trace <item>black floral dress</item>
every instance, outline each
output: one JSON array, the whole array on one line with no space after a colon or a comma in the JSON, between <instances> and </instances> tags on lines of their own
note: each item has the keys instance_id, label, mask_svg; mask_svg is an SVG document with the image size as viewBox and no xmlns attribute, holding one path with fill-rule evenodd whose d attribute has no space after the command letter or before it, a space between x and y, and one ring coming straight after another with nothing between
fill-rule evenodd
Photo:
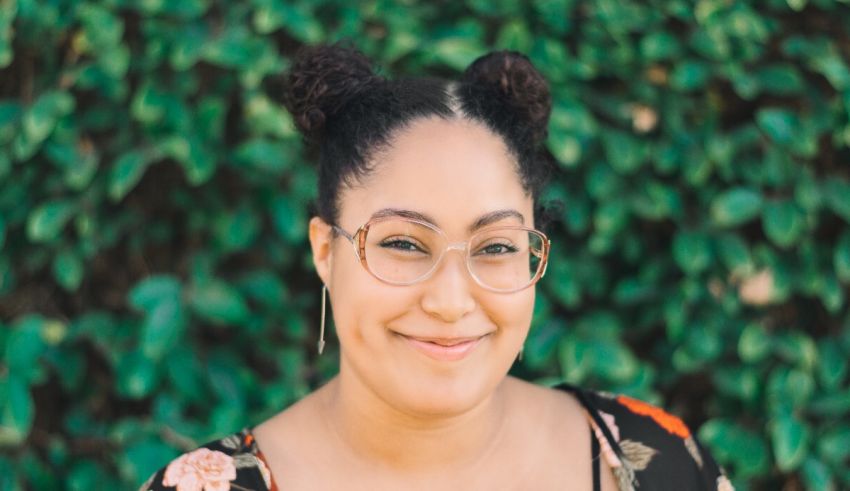
<instances>
[{"instance_id":1,"label":"black floral dress","mask_svg":"<svg viewBox=\"0 0 850 491\"><path fill-rule=\"evenodd\" d=\"M706 449L701 446L681 419L645 402L625 396L585 389L564 383L555 388L572 393L581 403L586 411L591 428L594 463L594 490L600 489L599 478L602 459L613 472L620 491L650 490L703 491L734 491L731 483ZM226 491L233 490L278 491L280 485L285 489L286 476L272 476L268 465L249 427L239 432L206 444L175 459L155 473L142 485L139 491L173 490L180 491Z\"/></svg>"}]
</instances>

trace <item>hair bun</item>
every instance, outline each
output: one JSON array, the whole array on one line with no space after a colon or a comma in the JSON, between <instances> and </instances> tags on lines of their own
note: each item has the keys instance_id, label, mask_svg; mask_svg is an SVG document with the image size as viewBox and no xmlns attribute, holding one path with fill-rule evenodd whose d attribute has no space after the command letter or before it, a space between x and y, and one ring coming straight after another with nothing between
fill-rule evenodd
<instances>
[{"instance_id":1,"label":"hair bun","mask_svg":"<svg viewBox=\"0 0 850 491\"><path fill-rule=\"evenodd\" d=\"M335 113L359 92L384 79L373 72L371 61L361 52L354 48L338 42L332 45L303 46L295 55L294 60L284 79L283 103L292 115L299 130L308 138L315 138L323 132L327 118Z\"/></svg>"},{"instance_id":2,"label":"hair bun","mask_svg":"<svg viewBox=\"0 0 850 491\"><path fill-rule=\"evenodd\" d=\"M548 134L548 124L552 103L548 82L524 54L514 51L503 50L489 53L478 58L466 69L462 77L462 82L488 88L496 92L510 107L514 113L530 125L532 132L532 138L535 144L542 142Z\"/></svg>"}]
</instances>

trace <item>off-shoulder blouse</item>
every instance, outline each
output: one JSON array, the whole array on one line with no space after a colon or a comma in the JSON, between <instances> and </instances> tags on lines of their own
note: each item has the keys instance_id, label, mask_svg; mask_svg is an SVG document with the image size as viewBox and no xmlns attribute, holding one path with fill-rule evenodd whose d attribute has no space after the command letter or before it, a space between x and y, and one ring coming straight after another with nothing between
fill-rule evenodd
<instances>
[{"instance_id":1,"label":"off-shoulder blouse","mask_svg":"<svg viewBox=\"0 0 850 491\"><path fill-rule=\"evenodd\" d=\"M586 412L591 429L593 491L600 490L601 458L611 468L620 491L650 490L703 491L734 491L731 483L707 450L701 445L681 419L655 406L627 396L592 390L564 383L553 387L574 394ZM286 476L272 476L269 466L252 433L252 428L247 427L238 432L208 443L176 458L149 477L139 491L175 490L180 491L286 491Z\"/></svg>"}]
</instances>

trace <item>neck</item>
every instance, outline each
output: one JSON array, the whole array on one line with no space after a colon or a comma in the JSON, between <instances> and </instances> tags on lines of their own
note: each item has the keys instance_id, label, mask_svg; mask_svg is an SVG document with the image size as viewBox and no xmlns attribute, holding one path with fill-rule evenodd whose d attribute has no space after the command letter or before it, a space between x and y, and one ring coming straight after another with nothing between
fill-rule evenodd
<instances>
[{"instance_id":1,"label":"neck","mask_svg":"<svg viewBox=\"0 0 850 491\"><path fill-rule=\"evenodd\" d=\"M506 427L506 402L504 381L497 386L492 395L467 411L457 414L436 416L408 413L389 405L354 375L342 370L339 375L329 382L322 406L326 423L331 434L336 435L344 450L358 463L396 473L444 474L453 470L472 469L497 447Z\"/></svg>"}]
</instances>

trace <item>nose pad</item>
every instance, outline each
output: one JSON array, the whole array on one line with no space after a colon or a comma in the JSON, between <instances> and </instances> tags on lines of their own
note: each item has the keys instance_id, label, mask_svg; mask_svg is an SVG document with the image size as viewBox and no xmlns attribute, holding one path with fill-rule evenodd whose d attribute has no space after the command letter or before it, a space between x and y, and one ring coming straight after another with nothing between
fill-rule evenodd
<instances>
[{"instance_id":1,"label":"nose pad","mask_svg":"<svg viewBox=\"0 0 850 491\"><path fill-rule=\"evenodd\" d=\"M447 251L452 250L454 250L465 251L466 247L466 243L461 242L461 243L448 244L446 248Z\"/></svg>"},{"instance_id":2,"label":"nose pad","mask_svg":"<svg viewBox=\"0 0 850 491\"><path fill-rule=\"evenodd\" d=\"M447 244L445 251L456 250L461 252L461 259L460 272L449 272L451 279L444 277L446 271L439 271L445 267L452 267L445 264L448 259L445 252L434 273L439 279L432 277L431 280L440 282L425 293L422 299L422 308L430 314L440 318L445 322L451 323L456 321L468 313L475 309L476 303L466 282L470 280L466 257L466 244L462 243Z\"/></svg>"},{"instance_id":3,"label":"nose pad","mask_svg":"<svg viewBox=\"0 0 850 491\"><path fill-rule=\"evenodd\" d=\"M459 251L461 253L462 269L464 273L468 273L468 269L466 261L466 243L460 242L461 243L447 244L445 252L447 253L453 250ZM448 258L444 256L441 262L445 262Z\"/></svg>"}]
</instances>

